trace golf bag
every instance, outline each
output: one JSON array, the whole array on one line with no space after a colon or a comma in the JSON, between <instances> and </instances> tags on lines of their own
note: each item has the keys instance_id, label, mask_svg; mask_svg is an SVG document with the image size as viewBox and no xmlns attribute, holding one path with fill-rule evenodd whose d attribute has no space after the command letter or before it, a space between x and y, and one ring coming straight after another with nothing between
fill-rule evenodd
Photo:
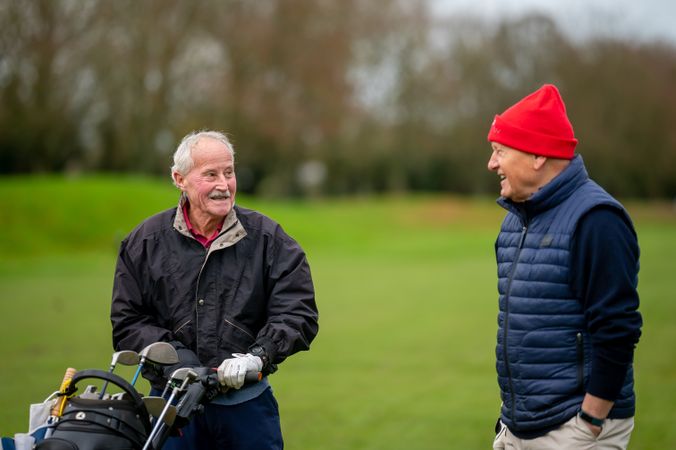
<instances>
[{"instance_id":1,"label":"golf bag","mask_svg":"<svg viewBox=\"0 0 676 450\"><path fill-rule=\"evenodd\" d=\"M60 419L52 425L49 437L37 443L35 450L104 450L108 449L125 450L139 450L143 448L151 429L148 412L138 392L122 378L114 374L99 370L84 370L75 373L66 394L70 396L76 391L78 382L92 378L104 380L120 388L124 393L120 399L101 399L74 397L68 399Z\"/></svg>"}]
</instances>

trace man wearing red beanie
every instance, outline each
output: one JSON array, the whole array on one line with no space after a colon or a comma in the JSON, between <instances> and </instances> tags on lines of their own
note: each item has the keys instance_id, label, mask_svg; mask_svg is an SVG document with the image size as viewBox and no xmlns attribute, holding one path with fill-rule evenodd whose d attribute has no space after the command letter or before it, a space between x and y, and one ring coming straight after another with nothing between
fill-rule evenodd
<instances>
[{"instance_id":1,"label":"man wearing red beanie","mask_svg":"<svg viewBox=\"0 0 676 450\"><path fill-rule=\"evenodd\" d=\"M556 86L546 84L494 118L488 136L492 151L487 168L500 177L500 205L508 211L495 244L498 272L499 307L496 364L502 401L500 418L496 426L494 449L626 449L634 426L635 401L632 363L634 350L641 333L642 319L638 309L637 281L639 262L639 247L631 219L621 204L589 178L581 156L574 153L577 142L562 99Z\"/></svg>"}]
</instances>

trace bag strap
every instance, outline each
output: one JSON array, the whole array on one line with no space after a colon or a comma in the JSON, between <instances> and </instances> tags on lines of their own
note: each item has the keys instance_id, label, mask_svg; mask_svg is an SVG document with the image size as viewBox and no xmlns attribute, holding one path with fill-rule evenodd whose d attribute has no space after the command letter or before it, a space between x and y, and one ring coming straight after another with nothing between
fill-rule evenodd
<instances>
[{"instance_id":1,"label":"bag strap","mask_svg":"<svg viewBox=\"0 0 676 450\"><path fill-rule=\"evenodd\" d=\"M68 432L67 423L76 426L86 424L93 424L103 428L116 435L131 441L137 447L142 447L146 437L142 432L118 417L112 414L106 414L99 410L82 410L78 409L77 411L72 411L64 415L55 426L56 429L61 429ZM80 419L76 416L81 413L85 413L85 418Z\"/></svg>"},{"instance_id":2,"label":"bag strap","mask_svg":"<svg viewBox=\"0 0 676 450\"><path fill-rule=\"evenodd\" d=\"M104 380L117 386L130 396L134 409L141 415L141 420L144 424L148 432L150 429L150 420L147 410L139 393L125 380L119 376L108 372L96 369L89 369L76 372L73 377L69 386L65 394L70 397L77 389L76 385L80 381L93 378Z\"/></svg>"}]
</instances>

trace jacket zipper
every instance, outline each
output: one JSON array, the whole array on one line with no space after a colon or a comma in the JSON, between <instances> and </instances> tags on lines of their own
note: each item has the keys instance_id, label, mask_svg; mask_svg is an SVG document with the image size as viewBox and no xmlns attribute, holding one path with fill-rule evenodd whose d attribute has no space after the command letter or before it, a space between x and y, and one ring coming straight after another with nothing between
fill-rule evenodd
<instances>
[{"instance_id":1,"label":"jacket zipper","mask_svg":"<svg viewBox=\"0 0 676 450\"><path fill-rule=\"evenodd\" d=\"M198 312L199 306L199 291L201 276L206 265L209 257L211 253L211 248L205 250L205 257L202 265L198 274L196 285L195 296L195 353L199 356L199 317ZM224 231L228 231L232 226L227 230ZM221 234L224 232L222 230Z\"/></svg>"},{"instance_id":2,"label":"jacket zipper","mask_svg":"<svg viewBox=\"0 0 676 450\"><path fill-rule=\"evenodd\" d=\"M199 299L199 291L201 276L204 268L205 268L209 255L209 250L205 249L206 251L204 260L197 277L195 296L195 352L199 359Z\"/></svg>"},{"instance_id":3,"label":"jacket zipper","mask_svg":"<svg viewBox=\"0 0 676 450\"><path fill-rule=\"evenodd\" d=\"M203 271L206 265L208 258L211 253L211 249L205 249L205 257L202 265L198 274L196 285L195 296L195 352L199 359L199 317L198 312L199 306L199 289L201 277ZM235 226L237 222L231 225L227 230L222 230L219 236L223 234L231 229ZM190 236L192 239L196 239L194 237Z\"/></svg>"},{"instance_id":4,"label":"jacket zipper","mask_svg":"<svg viewBox=\"0 0 676 450\"><path fill-rule=\"evenodd\" d=\"M176 329L172 332L175 334L177 333L190 323L192 320L193 319L189 319L182 324Z\"/></svg>"},{"instance_id":5,"label":"jacket zipper","mask_svg":"<svg viewBox=\"0 0 676 450\"><path fill-rule=\"evenodd\" d=\"M503 354L512 402L511 403L511 414L514 421L516 423L515 406L515 394L512 376L509 364L507 339L509 318L509 299L512 282L517 268L518 262L528 229L527 225L523 225L521 234L514 263L508 282L505 298L505 319L503 333Z\"/></svg>"},{"instance_id":6,"label":"jacket zipper","mask_svg":"<svg viewBox=\"0 0 676 450\"><path fill-rule=\"evenodd\" d=\"M254 336L246 330L232 322L224 318L224 322L237 329L241 331L245 334L253 339L255 339L255 336Z\"/></svg>"}]
</instances>

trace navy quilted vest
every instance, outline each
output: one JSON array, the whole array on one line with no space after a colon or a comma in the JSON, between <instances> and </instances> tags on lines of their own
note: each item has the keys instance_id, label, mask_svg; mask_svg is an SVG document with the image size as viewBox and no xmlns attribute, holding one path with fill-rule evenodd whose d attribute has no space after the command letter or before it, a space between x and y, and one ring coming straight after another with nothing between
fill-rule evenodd
<instances>
[{"instance_id":1,"label":"navy quilted vest","mask_svg":"<svg viewBox=\"0 0 676 450\"><path fill-rule=\"evenodd\" d=\"M569 284L571 239L581 216L597 205L609 205L625 212L620 204L588 177L582 159L578 154L564 171L520 207L501 198L498 202L509 211L503 222L496 244L498 271L499 308L497 345L496 349L498 378L503 402L500 419L513 431L526 431L542 429L563 423L575 415L582 401L591 365L591 347L581 302L571 291ZM634 412L633 372L630 367L621 392L609 417L631 417Z\"/></svg>"}]
</instances>

